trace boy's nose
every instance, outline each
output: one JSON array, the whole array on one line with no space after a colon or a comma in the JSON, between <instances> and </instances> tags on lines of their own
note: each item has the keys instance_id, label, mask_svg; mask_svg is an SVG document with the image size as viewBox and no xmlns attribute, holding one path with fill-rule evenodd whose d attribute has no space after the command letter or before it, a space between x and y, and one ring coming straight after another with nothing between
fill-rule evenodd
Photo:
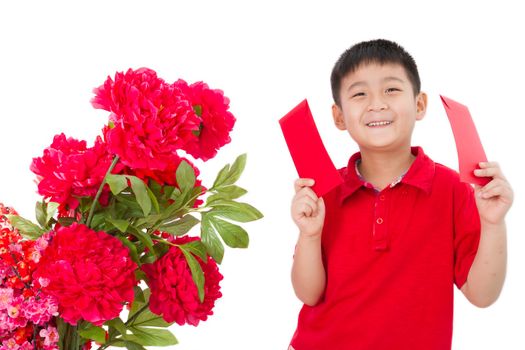
<instances>
[{"instance_id":1,"label":"boy's nose","mask_svg":"<svg viewBox=\"0 0 525 350\"><path fill-rule=\"evenodd\" d=\"M368 107L368 111L378 111L385 110L389 107L388 106L381 98L375 97L370 100L370 103Z\"/></svg>"}]
</instances>

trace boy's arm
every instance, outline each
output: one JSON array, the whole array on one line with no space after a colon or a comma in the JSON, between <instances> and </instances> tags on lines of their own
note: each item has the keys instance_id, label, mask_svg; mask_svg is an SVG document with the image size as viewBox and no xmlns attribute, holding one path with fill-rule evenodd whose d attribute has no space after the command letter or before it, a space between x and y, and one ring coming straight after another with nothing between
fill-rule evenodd
<instances>
[{"instance_id":1,"label":"boy's arm","mask_svg":"<svg viewBox=\"0 0 525 350\"><path fill-rule=\"evenodd\" d=\"M480 163L480 169L474 171L475 175L481 177L493 177L493 180L483 187L476 187L475 191L476 201L480 217L481 227L480 241L477 253L470 269L466 283L462 286L461 290L470 302L479 307L488 307L498 298L504 283L506 271L507 251L505 216L511 206L513 199L513 192L508 182L503 175L498 164L493 162Z\"/></svg>"},{"instance_id":2,"label":"boy's arm","mask_svg":"<svg viewBox=\"0 0 525 350\"><path fill-rule=\"evenodd\" d=\"M318 198L310 187L314 185L314 181L310 179L298 179L295 183L295 189L296 193L292 202L291 213L293 219L300 231L299 238L295 249L294 260L292 268L292 283L297 297L305 304L312 306L318 303L324 291L326 282L326 275L322 259L321 246L321 235L324 222L325 212L325 206L322 198Z\"/></svg>"}]
</instances>

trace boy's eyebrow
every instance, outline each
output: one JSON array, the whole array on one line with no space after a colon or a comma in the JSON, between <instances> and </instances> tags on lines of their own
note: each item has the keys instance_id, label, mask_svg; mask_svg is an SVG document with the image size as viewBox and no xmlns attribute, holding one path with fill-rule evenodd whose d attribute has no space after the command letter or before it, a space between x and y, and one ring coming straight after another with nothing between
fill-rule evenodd
<instances>
[{"instance_id":1,"label":"boy's eyebrow","mask_svg":"<svg viewBox=\"0 0 525 350\"><path fill-rule=\"evenodd\" d=\"M386 77L382 80L385 82L390 81L395 81L403 83L405 82L404 80L398 77L392 76L388 76L390 77Z\"/></svg>"},{"instance_id":2,"label":"boy's eyebrow","mask_svg":"<svg viewBox=\"0 0 525 350\"><path fill-rule=\"evenodd\" d=\"M406 82L402 79L398 77L392 76L387 77L383 78L383 82L394 81L401 82L399 83L404 83ZM366 86L367 84L367 83L363 81L359 81L352 84L348 87L347 91L349 91L354 88L360 86Z\"/></svg>"}]
</instances>

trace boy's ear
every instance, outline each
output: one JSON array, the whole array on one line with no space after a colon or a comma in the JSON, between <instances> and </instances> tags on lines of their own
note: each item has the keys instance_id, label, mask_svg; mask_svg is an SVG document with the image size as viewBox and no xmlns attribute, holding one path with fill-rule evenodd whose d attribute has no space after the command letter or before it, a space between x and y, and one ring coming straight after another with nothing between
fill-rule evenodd
<instances>
[{"instance_id":1,"label":"boy's ear","mask_svg":"<svg viewBox=\"0 0 525 350\"><path fill-rule=\"evenodd\" d=\"M420 92L416 98L416 120L420 120L423 119L426 113L428 99L427 98L427 94L423 92Z\"/></svg>"},{"instance_id":2,"label":"boy's ear","mask_svg":"<svg viewBox=\"0 0 525 350\"><path fill-rule=\"evenodd\" d=\"M336 127L341 130L346 130L346 127L342 110L335 102L332 106L332 114Z\"/></svg>"}]
</instances>

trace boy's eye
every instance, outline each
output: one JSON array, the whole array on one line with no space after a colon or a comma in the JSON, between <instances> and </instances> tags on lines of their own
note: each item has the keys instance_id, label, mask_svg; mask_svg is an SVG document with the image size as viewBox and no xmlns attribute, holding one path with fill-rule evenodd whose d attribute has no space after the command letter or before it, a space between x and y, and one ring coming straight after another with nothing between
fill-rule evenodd
<instances>
[{"instance_id":1,"label":"boy's eye","mask_svg":"<svg viewBox=\"0 0 525 350\"><path fill-rule=\"evenodd\" d=\"M402 91L398 88L393 87L391 88L386 89L386 93L390 93L398 91Z\"/></svg>"},{"instance_id":2,"label":"boy's eye","mask_svg":"<svg viewBox=\"0 0 525 350\"><path fill-rule=\"evenodd\" d=\"M363 96L366 94L363 92L358 92L354 94L353 93L352 98L356 97Z\"/></svg>"}]
</instances>

